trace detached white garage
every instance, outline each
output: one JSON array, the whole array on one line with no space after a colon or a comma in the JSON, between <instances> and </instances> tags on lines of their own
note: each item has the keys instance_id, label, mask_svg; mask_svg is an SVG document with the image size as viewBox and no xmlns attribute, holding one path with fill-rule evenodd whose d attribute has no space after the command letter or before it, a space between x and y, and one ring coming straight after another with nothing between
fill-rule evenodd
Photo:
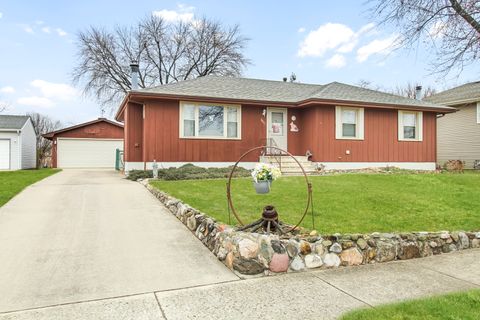
<instances>
[{"instance_id":1,"label":"detached white garage","mask_svg":"<svg viewBox=\"0 0 480 320\"><path fill-rule=\"evenodd\" d=\"M53 141L52 156L52 166L60 168L115 168L116 156L116 149L123 150L123 125L103 118L100 118L96 120L70 127L46 134L44 137Z\"/></svg>"},{"instance_id":2,"label":"detached white garage","mask_svg":"<svg viewBox=\"0 0 480 320\"><path fill-rule=\"evenodd\" d=\"M31 120L29 116L6 115L0 115L0 170L9 170L30 169L36 167L36 134Z\"/></svg>"}]
</instances>

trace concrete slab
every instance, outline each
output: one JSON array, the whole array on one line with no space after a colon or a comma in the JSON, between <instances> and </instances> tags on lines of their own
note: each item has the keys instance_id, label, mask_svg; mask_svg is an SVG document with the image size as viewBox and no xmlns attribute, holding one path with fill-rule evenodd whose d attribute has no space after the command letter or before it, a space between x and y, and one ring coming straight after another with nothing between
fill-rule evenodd
<instances>
[{"instance_id":1,"label":"concrete slab","mask_svg":"<svg viewBox=\"0 0 480 320\"><path fill-rule=\"evenodd\" d=\"M480 268L479 264L480 260L480 249L473 249L451 253L447 255L442 255L418 260L416 264L419 267L425 268L437 271L455 278L463 280L480 286Z\"/></svg>"},{"instance_id":2,"label":"concrete slab","mask_svg":"<svg viewBox=\"0 0 480 320\"><path fill-rule=\"evenodd\" d=\"M264 278L238 281L227 284L214 285L203 287L156 293L165 316L168 320L207 319L324 319L334 319L343 313L366 305L320 280L310 273L300 273Z\"/></svg>"},{"instance_id":3,"label":"concrete slab","mask_svg":"<svg viewBox=\"0 0 480 320\"><path fill-rule=\"evenodd\" d=\"M147 294L121 298L72 304L17 312L5 314L0 314L0 320L28 320L32 319L41 320L75 320L79 319L86 320L109 320L113 319L120 320L129 320L133 319L140 320L166 320L162 315L156 300L154 294Z\"/></svg>"},{"instance_id":4,"label":"concrete slab","mask_svg":"<svg viewBox=\"0 0 480 320\"><path fill-rule=\"evenodd\" d=\"M420 259L410 260L411 261L387 263L380 264L313 272L313 274L339 289L368 304L373 305L388 303L401 300L410 299L475 288L475 285L459 280L450 277L431 270L422 268L418 266Z\"/></svg>"},{"instance_id":5,"label":"concrete slab","mask_svg":"<svg viewBox=\"0 0 480 320\"><path fill-rule=\"evenodd\" d=\"M29 187L0 209L0 312L89 300L114 297L195 286L239 279L212 255L210 251L206 248L140 184L123 179L118 173L111 171L66 170Z\"/></svg>"}]
</instances>

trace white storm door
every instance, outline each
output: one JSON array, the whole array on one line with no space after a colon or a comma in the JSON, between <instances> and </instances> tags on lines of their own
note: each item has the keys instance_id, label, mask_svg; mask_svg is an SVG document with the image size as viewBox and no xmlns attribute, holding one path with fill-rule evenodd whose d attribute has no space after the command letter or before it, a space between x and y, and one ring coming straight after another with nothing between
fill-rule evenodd
<instances>
[{"instance_id":1,"label":"white storm door","mask_svg":"<svg viewBox=\"0 0 480 320\"><path fill-rule=\"evenodd\" d=\"M272 145L284 150L287 151L287 129L286 125L287 121L287 108L267 108L267 137L269 145L271 141L273 141Z\"/></svg>"},{"instance_id":2,"label":"white storm door","mask_svg":"<svg viewBox=\"0 0 480 320\"><path fill-rule=\"evenodd\" d=\"M0 140L0 170L6 170L10 169L10 140Z\"/></svg>"}]
</instances>

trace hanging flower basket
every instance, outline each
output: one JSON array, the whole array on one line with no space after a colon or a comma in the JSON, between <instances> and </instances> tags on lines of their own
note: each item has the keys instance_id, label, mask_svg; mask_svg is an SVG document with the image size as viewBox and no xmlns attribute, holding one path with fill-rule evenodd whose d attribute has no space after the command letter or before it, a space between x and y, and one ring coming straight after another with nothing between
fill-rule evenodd
<instances>
[{"instance_id":1,"label":"hanging flower basket","mask_svg":"<svg viewBox=\"0 0 480 320\"><path fill-rule=\"evenodd\" d=\"M275 166L271 164L263 163L258 163L255 168L252 172L252 176L254 181L254 186L257 194L264 194L269 193L271 186L272 182L280 176L281 176L281 171Z\"/></svg>"}]
</instances>

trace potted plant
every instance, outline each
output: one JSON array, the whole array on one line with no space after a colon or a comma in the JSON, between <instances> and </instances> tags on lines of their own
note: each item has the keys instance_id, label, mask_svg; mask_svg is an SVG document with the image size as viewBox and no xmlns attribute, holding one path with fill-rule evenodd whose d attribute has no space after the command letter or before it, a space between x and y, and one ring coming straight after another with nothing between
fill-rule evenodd
<instances>
[{"instance_id":1,"label":"potted plant","mask_svg":"<svg viewBox=\"0 0 480 320\"><path fill-rule=\"evenodd\" d=\"M258 163L255 168L252 172L252 176L254 181L254 186L257 194L265 194L269 192L272 181L276 179L281 175L281 171L275 166L271 164L263 163Z\"/></svg>"}]
</instances>

